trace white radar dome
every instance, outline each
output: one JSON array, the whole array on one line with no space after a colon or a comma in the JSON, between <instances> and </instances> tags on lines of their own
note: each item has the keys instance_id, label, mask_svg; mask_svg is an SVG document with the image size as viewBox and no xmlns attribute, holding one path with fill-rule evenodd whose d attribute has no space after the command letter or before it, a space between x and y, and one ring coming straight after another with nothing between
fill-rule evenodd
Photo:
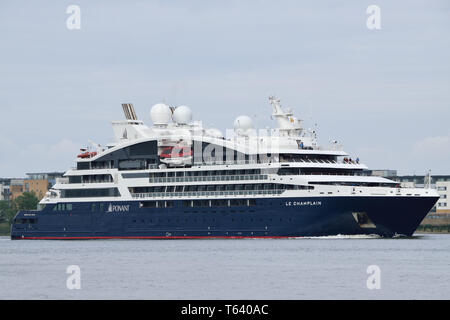
<instances>
[{"instance_id":1,"label":"white radar dome","mask_svg":"<svg viewBox=\"0 0 450 320\"><path fill-rule=\"evenodd\" d=\"M187 124L191 122L192 120L192 112L190 108L186 106L180 106L176 108L173 114L173 120L178 124Z\"/></svg>"},{"instance_id":2,"label":"white radar dome","mask_svg":"<svg viewBox=\"0 0 450 320\"><path fill-rule=\"evenodd\" d=\"M242 115L242 116L237 117L234 122L234 127L237 131L238 129L245 130L252 129L254 128L253 121L249 116Z\"/></svg>"},{"instance_id":3,"label":"white radar dome","mask_svg":"<svg viewBox=\"0 0 450 320\"><path fill-rule=\"evenodd\" d=\"M158 103L153 106L150 113L151 118L152 122L156 125L167 125L170 121L172 112L168 106L162 103Z\"/></svg>"},{"instance_id":4,"label":"white radar dome","mask_svg":"<svg viewBox=\"0 0 450 320\"><path fill-rule=\"evenodd\" d=\"M234 122L234 128L237 133L241 135L249 135L254 128L253 120L248 116L242 115L238 117L237 117Z\"/></svg>"}]
</instances>

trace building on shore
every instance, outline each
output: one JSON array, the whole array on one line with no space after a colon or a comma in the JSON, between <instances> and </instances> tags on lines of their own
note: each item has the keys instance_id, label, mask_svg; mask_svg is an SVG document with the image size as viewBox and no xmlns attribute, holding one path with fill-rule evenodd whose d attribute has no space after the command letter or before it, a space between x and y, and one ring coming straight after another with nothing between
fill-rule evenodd
<instances>
[{"instance_id":1,"label":"building on shore","mask_svg":"<svg viewBox=\"0 0 450 320\"><path fill-rule=\"evenodd\" d=\"M11 179L10 182L10 200L12 201L18 197L18 196L22 195L24 191L23 189L24 179Z\"/></svg>"},{"instance_id":2,"label":"building on shore","mask_svg":"<svg viewBox=\"0 0 450 320\"><path fill-rule=\"evenodd\" d=\"M57 179L62 177L64 173L60 172L51 172L49 173L27 173L27 179L24 180L24 185L23 192L33 192L39 200L43 198L48 190L55 184Z\"/></svg>"},{"instance_id":3,"label":"building on shore","mask_svg":"<svg viewBox=\"0 0 450 320\"><path fill-rule=\"evenodd\" d=\"M450 206L449 202L450 196L450 176L442 176L441 178L437 177L436 185L438 193L439 193L441 197L440 198L437 205L437 212L450 214Z\"/></svg>"},{"instance_id":4,"label":"building on shore","mask_svg":"<svg viewBox=\"0 0 450 320\"><path fill-rule=\"evenodd\" d=\"M0 184L0 201L9 201L10 197L10 191L9 180L8 183L1 181Z\"/></svg>"},{"instance_id":5,"label":"building on shore","mask_svg":"<svg viewBox=\"0 0 450 320\"><path fill-rule=\"evenodd\" d=\"M396 177L397 175L397 171L395 170L373 170L371 171L372 175L377 176L388 178Z\"/></svg>"},{"instance_id":6,"label":"building on shore","mask_svg":"<svg viewBox=\"0 0 450 320\"><path fill-rule=\"evenodd\" d=\"M43 198L48 190L55 184L58 179L63 179L63 172L52 172L48 173L27 173L27 178L23 179L0 179L1 185L0 189L1 193L1 200L14 200L19 196L26 192L34 193L39 200Z\"/></svg>"}]
</instances>

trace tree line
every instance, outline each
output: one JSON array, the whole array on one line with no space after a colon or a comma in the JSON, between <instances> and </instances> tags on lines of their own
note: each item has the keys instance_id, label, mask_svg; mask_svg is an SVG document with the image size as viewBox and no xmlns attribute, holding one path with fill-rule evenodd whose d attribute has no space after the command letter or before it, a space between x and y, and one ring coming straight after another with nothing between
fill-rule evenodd
<instances>
[{"instance_id":1,"label":"tree line","mask_svg":"<svg viewBox=\"0 0 450 320\"><path fill-rule=\"evenodd\" d=\"M0 201L0 223L7 223L12 224L14 216L16 215L18 211L23 210L35 210L40 200L36 196L34 192L26 192L11 201Z\"/></svg>"}]
</instances>

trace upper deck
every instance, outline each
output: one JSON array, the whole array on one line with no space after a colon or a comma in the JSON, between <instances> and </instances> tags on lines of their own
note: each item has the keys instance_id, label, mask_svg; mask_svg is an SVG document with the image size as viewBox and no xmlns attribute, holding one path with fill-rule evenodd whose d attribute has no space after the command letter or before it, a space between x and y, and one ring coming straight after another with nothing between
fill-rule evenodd
<instances>
[{"instance_id":1,"label":"upper deck","mask_svg":"<svg viewBox=\"0 0 450 320\"><path fill-rule=\"evenodd\" d=\"M238 117L234 124L234 130L225 137L218 129L202 127L201 122L193 121L190 109L184 106L172 108L162 104L155 105L151 111L153 126L149 127L137 118L131 104L123 105L126 121L113 121L114 142L104 147L96 144L94 150L84 149L77 161L77 167L66 172L68 183L54 185L54 194L59 198L75 198L79 200L91 197L129 199L134 195L144 193L151 196L173 194L194 196L206 192L219 195L225 192L231 195L235 192L258 195L262 192L271 192L276 189L275 195L280 195L293 190L319 190L325 187L338 186L342 191L352 187L377 188L395 188L399 186L396 182L383 178L370 176L368 168L357 159L351 159L334 140L330 148L319 147L315 130L306 131L302 128L301 121L293 116L292 112L283 110L278 100L270 98L273 109L272 117L278 122L278 128L257 134L251 119L245 116Z\"/></svg>"}]
</instances>

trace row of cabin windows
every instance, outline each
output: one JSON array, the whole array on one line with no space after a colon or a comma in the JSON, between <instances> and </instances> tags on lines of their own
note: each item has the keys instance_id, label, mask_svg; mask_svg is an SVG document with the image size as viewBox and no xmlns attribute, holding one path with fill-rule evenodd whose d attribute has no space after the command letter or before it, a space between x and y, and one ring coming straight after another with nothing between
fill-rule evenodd
<instances>
[{"instance_id":1,"label":"row of cabin windows","mask_svg":"<svg viewBox=\"0 0 450 320\"><path fill-rule=\"evenodd\" d=\"M256 206L256 199L217 199L215 200L184 200L182 203L183 207L223 207L246 206ZM174 206L174 201L144 201L139 203L139 208L170 208Z\"/></svg>"},{"instance_id":2,"label":"row of cabin windows","mask_svg":"<svg viewBox=\"0 0 450 320\"><path fill-rule=\"evenodd\" d=\"M70 184L77 183L102 183L113 182L113 180L112 175L108 174L103 174L99 175L93 175L73 176L69 176L69 182Z\"/></svg>"},{"instance_id":3,"label":"row of cabin windows","mask_svg":"<svg viewBox=\"0 0 450 320\"><path fill-rule=\"evenodd\" d=\"M247 191L280 190L291 190L310 189L314 189L314 187L310 186L295 185L283 184L273 184L268 183L264 184L240 184L206 185L197 185L175 186L164 186L142 187L138 187L130 188L130 193L150 193L157 192L159 193L164 192L168 193L177 192L192 192L215 191Z\"/></svg>"},{"instance_id":4,"label":"row of cabin windows","mask_svg":"<svg viewBox=\"0 0 450 320\"><path fill-rule=\"evenodd\" d=\"M151 158L149 159L134 159L118 160L118 170L140 170L147 169L157 164L157 158ZM114 159L109 161L95 161L91 162L83 161L77 163L77 170L103 169L110 169L115 168Z\"/></svg>"},{"instance_id":5,"label":"row of cabin windows","mask_svg":"<svg viewBox=\"0 0 450 320\"><path fill-rule=\"evenodd\" d=\"M69 203L59 203L54 206L53 211L72 211L73 209L73 204ZM96 204L98 203L95 203L91 205L91 211L93 212L99 210L99 211L103 211L104 209L104 204L102 203Z\"/></svg>"},{"instance_id":6,"label":"row of cabin windows","mask_svg":"<svg viewBox=\"0 0 450 320\"><path fill-rule=\"evenodd\" d=\"M118 189L119 188L102 188L100 189L73 189L61 190L61 197L64 198L75 198L96 197L120 197L120 193Z\"/></svg>"},{"instance_id":7,"label":"row of cabin windows","mask_svg":"<svg viewBox=\"0 0 450 320\"><path fill-rule=\"evenodd\" d=\"M174 219L166 218L156 218L152 219L133 219L132 222L135 223L148 223L169 222L167 223L174 222L196 222L194 223L201 222L216 222L215 218L173 218ZM292 222L294 218L254 218L252 217L248 218L244 218L232 218L228 221L235 222L272 222L277 221L281 222L286 221Z\"/></svg>"},{"instance_id":8,"label":"row of cabin windows","mask_svg":"<svg viewBox=\"0 0 450 320\"><path fill-rule=\"evenodd\" d=\"M90 164L91 169L110 169L114 168L114 161L112 160L108 161L95 161L91 162L91 166Z\"/></svg>"},{"instance_id":9,"label":"row of cabin windows","mask_svg":"<svg viewBox=\"0 0 450 320\"><path fill-rule=\"evenodd\" d=\"M174 206L174 205L173 201L144 201L139 203L139 207L142 208L170 208Z\"/></svg>"},{"instance_id":10,"label":"row of cabin windows","mask_svg":"<svg viewBox=\"0 0 450 320\"><path fill-rule=\"evenodd\" d=\"M21 218L23 219L16 219L14 220L14 224L33 224L37 223L38 219L37 218L33 218L25 219Z\"/></svg>"},{"instance_id":11,"label":"row of cabin windows","mask_svg":"<svg viewBox=\"0 0 450 320\"><path fill-rule=\"evenodd\" d=\"M212 176L235 175L253 175L262 173L260 169L243 169L239 170L219 170L197 171L193 171L161 172L150 173L150 178L177 177L183 177Z\"/></svg>"},{"instance_id":12,"label":"row of cabin windows","mask_svg":"<svg viewBox=\"0 0 450 320\"><path fill-rule=\"evenodd\" d=\"M54 206L53 211L69 211L73 210L73 204L69 203L59 203Z\"/></svg>"},{"instance_id":13,"label":"row of cabin windows","mask_svg":"<svg viewBox=\"0 0 450 320\"><path fill-rule=\"evenodd\" d=\"M182 205L183 203L183 207L224 207L247 206L256 206L256 199L217 199L215 200L183 200Z\"/></svg>"}]
</instances>

